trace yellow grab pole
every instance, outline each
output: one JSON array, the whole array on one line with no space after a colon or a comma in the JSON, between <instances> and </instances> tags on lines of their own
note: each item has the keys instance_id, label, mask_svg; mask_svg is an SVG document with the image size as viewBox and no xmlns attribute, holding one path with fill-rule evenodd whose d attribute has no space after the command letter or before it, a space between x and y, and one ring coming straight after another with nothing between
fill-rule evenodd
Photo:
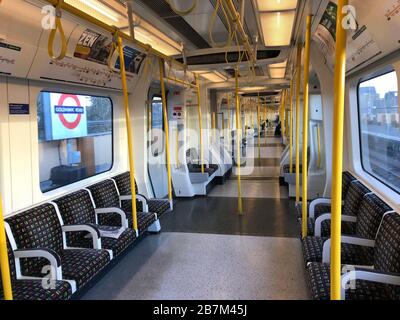
<instances>
[{"instance_id":1,"label":"yellow grab pole","mask_svg":"<svg viewBox=\"0 0 400 320\"><path fill-rule=\"evenodd\" d=\"M227 94L227 104L228 120L228 128L230 131L231 127L231 121L230 106L230 96L228 92Z\"/></svg>"},{"instance_id":2,"label":"yellow grab pole","mask_svg":"<svg viewBox=\"0 0 400 320\"><path fill-rule=\"evenodd\" d=\"M201 172L203 173L205 172L204 167L203 148L202 128L202 118L201 103L200 86L199 79L199 75L195 73L196 83L196 88L197 96L198 104L197 102L198 108L198 115L199 135L199 145L200 151L199 149L200 156Z\"/></svg>"},{"instance_id":3,"label":"yellow grab pole","mask_svg":"<svg viewBox=\"0 0 400 320\"><path fill-rule=\"evenodd\" d=\"M282 137L286 136L285 135L285 116L285 105L286 93L285 89L282 93L281 102L281 129Z\"/></svg>"},{"instance_id":4,"label":"yellow grab pole","mask_svg":"<svg viewBox=\"0 0 400 320\"><path fill-rule=\"evenodd\" d=\"M289 158L290 164L290 174L294 173L293 172L293 80L294 82L293 78L292 78L290 86L290 125L289 143L290 145L289 154L290 160Z\"/></svg>"},{"instance_id":5,"label":"yellow grab pole","mask_svg":"<svg viewBox=\"0 0 400 320\"><path fill-rule=\"evenodd\" d=\"M241 125L240 112L239 89L238 70L236 67L235 72L235 99L236 121L236 126L237 130L236 137L237 168L237 172L238 184L237 183L238 190L238 211L240 214L243 213L242 201L241 188Z\"/></svg>"},{"instance_id":6,"label":"yellow grab pole","mask_svg":"<svg viewBox=\"0 0 400 320\"><path fill-rule=\"evenodd\" d=\"M261 158L261 125L260 116L261 118L260 111L260 96L258 93L257 115L257 119L258 131L258 157Z\"/></svg>"},{"instance_id":7,"label":"yellow grab pole","mask_svg":"<svg viewBox=\"0 0 400 320\"><path fill-rule=\"evenodd\" d=\"M297 50L297 60L296 89L296 151L296 204L300 203L300 96L301 74L301 64L302 44L299 42Z\"/></svg>"},{"instance_id":8,"label":"yellow grab pole","mask_svg":"<svg viewBox=\"0 0 400 320\"><path fill-rule=\"evenodd\" d=\"M214 112L212 112L212 123L213 135L213 139L215 143L216 140L216 113Z\"/></svg>"},{"instance_id":9,"label":"yellow grab pole","mask_svg":"<svg viewBox=\"0 0 400 320\"><path fill-rule=\"evenodd\" d=\"M264 111L265 119L265 145L267 142L267 134L268 130L267 125L267 108L268 108L266 104L265 107Z\"/></svg>"},{"instance_id":10,"label":"yellow grab pole","mask_svg":"<svg viewBox=\"0 0 400 320\"><path fill-rule=\"evenodd\" d=\"M124 58L123 45L122 39L119 35L117 40L120 62L120 68L124 100L125 117L127 130L128 151L129 155L130 177L131 188L132 198L132 209L133 225L133 229L138 233L137 207L136 202L135 174L135 165L133 151L133 143L134 145L133 136L133 132L131 122L130 112L129 107L129 99L126 78L125 62Z\"/></svg>"},{"instance_id":11,"label":"yellow grab pole","mask_svg":"<svg viewBox=\"0 0 400 320\"><path fill-rule=\"evenodd\" d=\"M308 203L307 205L308 197L308 156L307 152L308 146L308 142L309 114L308 116L309 108L309 79L310 57L311 28L312 15L308 15L306 19L306 32L304 62L304 71L303 102L303 130L302 167L302 234L304 239L307 235L307 219Z\"/></svg>"},{"instance_id":12,"label":"yellow grab pole","mask_svg":"<svg viewBox=\"0 0 400 320\"><path fill-rule=\"evenodd\" d=\"M168 196L170 203L172 200L172 190L171 167L170 147L169 138L169 127L167 107L167 103L164 78L164 62L162 58L159 58L159 66L160 80L162 96L163 117L164 121L165 135L166 157L167 163L168 185Z\"/></svg>"},{"instance_id":13,"label":"yellow grab pole","mask_svg":"<svg viewBox=\"0 0 400 320\"><path fill-rule=\"evenodd\" d=\"M11 282L9 262L8 256L8 252L6 238L3 213L2 208L2 198L0 193L0 269L2 278L2 282L4 295L4 300L13 300L12 287Z\"/></svg>"},{"instance_id":14,"label":"yellow grab pole","mask_svg":"<svg viewBox=\"0 0 400 320\"><path fill-rule=\"evenodd\" d=\"M344 104L345 96L346 51L347 32L343 27L342 22L344 18L343 7L348 5L348 0L339 0L337 10L337 25L335 65L334 86L334 110L333 133L332 195L331 248L331 288L330 292L332 300L341 300L341 221L342 199L342 191L343 143Z\"/></svg>"}]
</instances>

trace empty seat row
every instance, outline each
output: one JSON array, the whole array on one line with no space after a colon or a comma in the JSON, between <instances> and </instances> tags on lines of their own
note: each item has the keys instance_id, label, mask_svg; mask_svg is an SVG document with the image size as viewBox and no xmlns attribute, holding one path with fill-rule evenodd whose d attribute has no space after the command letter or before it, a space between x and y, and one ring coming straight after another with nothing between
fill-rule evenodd
<instances>
[{"instance_id":1,"label":"empty seat row","mask_svg":"<svg viewBox=\"0 0 400 320\"><path fill-rule=\"evenodd\" d=\"M170 201L163 199L148 199L142 195L137 194L137 202L142 210L138 210L138 232L133 231L132 204L132 196L130 190L130 175L129 171L111 179L105 180L80 190L12 216L6 219L5 223L8 242L10 267L14 299L69 299L78 290L84 286L103 270L110 262L114 258L121 254L141 235L147 231L154 232L160 232L159 217L171 209ZM149 212L149 207L156 208L158 212ZM3 293L0 286L0 295Z\"/></svg>"},{"instance_id":2,"label":"empty seat row","mask_svg":"<svg viewBox=\"0 0 400 320\"><path fill-rule=\"evenodd\" d=\"M343 173L343 194L344 200L342 218L341 257L343 266L342 285L342 299L400 299L400 215L381 199L353 177L350 173ZM330 200L326 199L323 201L317 201L317 205L311 203L309 212L310 218L314 219L311 234L302 240L303 254L313 299L330 299L330 250L331 246L330 233L331 216L330 211ZM320 205L324 206L324 210L316 209Z\"/></svg>"}]
</instances>

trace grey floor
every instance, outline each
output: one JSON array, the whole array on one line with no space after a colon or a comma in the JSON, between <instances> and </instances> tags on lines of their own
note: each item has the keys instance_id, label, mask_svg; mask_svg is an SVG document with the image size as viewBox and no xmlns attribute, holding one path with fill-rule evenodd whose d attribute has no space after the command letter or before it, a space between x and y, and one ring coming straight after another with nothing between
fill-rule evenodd
<instances>
[{"instance_id":1,"label":"grey floor","mask_svg":"<svg viewBox=\"0 0 400 320\"><path fill-rule=\"evenodd\" d=\"M256 139L249 141L248 149L249 165L246 169L250 172L242 182L243 202L244 214L237 213L237 180L234 175L225 185L215 187L209 196L177 201L173 212L161 218L162 232L156 235L149 235L141 241L81 298L84 299L118 299L122 300L137 299L165 300L176 299L186 300L191 299L248 299L252 300L277 299L310 299L305 278L298 224L295 217L293 201L287 198L287 188L279 186L279 158L283 149L280 138L269 137L261 139L262 148L258 159L258 143Z\"/></svg>"}]
</instances>

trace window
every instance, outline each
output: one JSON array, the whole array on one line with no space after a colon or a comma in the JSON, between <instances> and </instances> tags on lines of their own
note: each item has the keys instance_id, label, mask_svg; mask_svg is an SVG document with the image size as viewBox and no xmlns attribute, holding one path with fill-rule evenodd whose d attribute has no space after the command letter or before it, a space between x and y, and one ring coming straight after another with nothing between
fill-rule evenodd
<instances>
[{"instance_id":1,"label":"window","mask_svg":"<svg viewBox=\"0 0 400 320\"><path fill-rule=\"evenodd\" d=\"M360 136L361 142L361 160L363 168L367 172L396 191L400 193L400 125L398 99L398 83L396 73L393 71L365 81L361 82L358 89L359 109Z\"/></svg>"},{"instance_id":2,"label":"window","mask_svg":"<svg viewBox=\"0 0 400 320\"><path fill-rule=\"evenodd\" d=\"M39 152L40 172L40 188L44 193L55 189L110 170L113 163L112 115L113 111L111 99L106 97L68 94L52 92L41 92L37 100L38 120Z\"/></svg>"}]
</instances>

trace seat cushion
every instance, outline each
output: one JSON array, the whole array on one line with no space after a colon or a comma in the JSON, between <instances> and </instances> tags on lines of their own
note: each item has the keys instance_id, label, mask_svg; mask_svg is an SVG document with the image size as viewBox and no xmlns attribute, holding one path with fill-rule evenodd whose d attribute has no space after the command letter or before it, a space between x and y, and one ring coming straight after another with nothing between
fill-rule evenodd
<instances>
[{"instance_id":1,"label":"seat cushion","mask_svg":"<svg viewBox=\"0 0 400 320\"><path fill-rule=\"evenodd\" d=\"M152 199L154 200L148 200L148 208L150 212L158 213L157 214L157 216L160 217L167 212L170 211L170 205L169 201Z\"/></svg>"},{"instance_id":2,"label":"seat cushion","mask_svg":"<svg viewBox=\"0 0 400 320\"><path fill-rule=\"evenodd\" d=\"M342 244L341 249L341 258L343 264L356 265L369 266L373 265L374 252L374 248L365 247L349 244ZM321 237L306 237L302 242L303 251L303 255L306 265L311 262L322 262L323 248L324 243L329 238Z\"/></svg>"},{"instance_id":3,"label":"seat cushion","mask_svg":"<svg viewBox=\"0 0 400 320\"><path fill-rule=\"evenodd\" d=\"M78 288L80 288L90 281L93 277L97 275L102 269L108 265L110 261L110 257L108 252L104 249L100 250L90 249L71 249L69 250L63 250L60 254L63 276L64 279L75 280Z\"/></svg>"},{"instance_id":4,"label":"seat cushion","mask_svg":"<svg viewBox=\"0 0 400 320\"><path fill-rule=\"evenodd\" d=\"M16 280L12 282L13 299L16 300L69 300L72 296L72 292L71 287L69 283L65 281L56 281L54 289L44 289L41 280ZM0 291L0 300L4 300L3 292Z\"/></svg>"},{"instance_id":5,"label":"seat cushion","mask_svg":"<svg viewBox=\"0 0 400 320\"><path fill-rule=\"evenodd\" d=\"M128 228L122 233L118 239L106 237L101 237L102 248L105 249L112 250L114 257L118 256L120 254L135 241L136 235L134 231L130 228ZM78 248L93 248L93 243L92 239L87 237L87 233L81 233L81 237L70 238L68 241L68 246ZM120 228L114 226L113 228Z\"/></svg>"},{"instance_id":6,"label":"seat cushion","mask_svg":"<svg viewBox=\"0 0 400 320\"><path fill-rule=\"evenodd\" d=\"M156 216L154 213L150 212L146 213L142 212L138 212L137 215L138 223L139 235L143 234L156 220ZM131 215L130 211L127 215L129 225L133 225L132 213Z\"/></svg>"},{"instance_id":7,"label":"seat cushion","mask_svg":"<svg viewBox=\"0 0 400 320\"><path fill-rule=\"evenodd\" d=\"M316 300L330 300L330 266L327 264L313 262L309 264L307 268L308 280L312 295L312 298ZM373 282L361 280L357 280L355 284L355 289L350 289L346 290L346 300L386 300L390 299L390 286Z\"/></svg>"}]
</instances>

